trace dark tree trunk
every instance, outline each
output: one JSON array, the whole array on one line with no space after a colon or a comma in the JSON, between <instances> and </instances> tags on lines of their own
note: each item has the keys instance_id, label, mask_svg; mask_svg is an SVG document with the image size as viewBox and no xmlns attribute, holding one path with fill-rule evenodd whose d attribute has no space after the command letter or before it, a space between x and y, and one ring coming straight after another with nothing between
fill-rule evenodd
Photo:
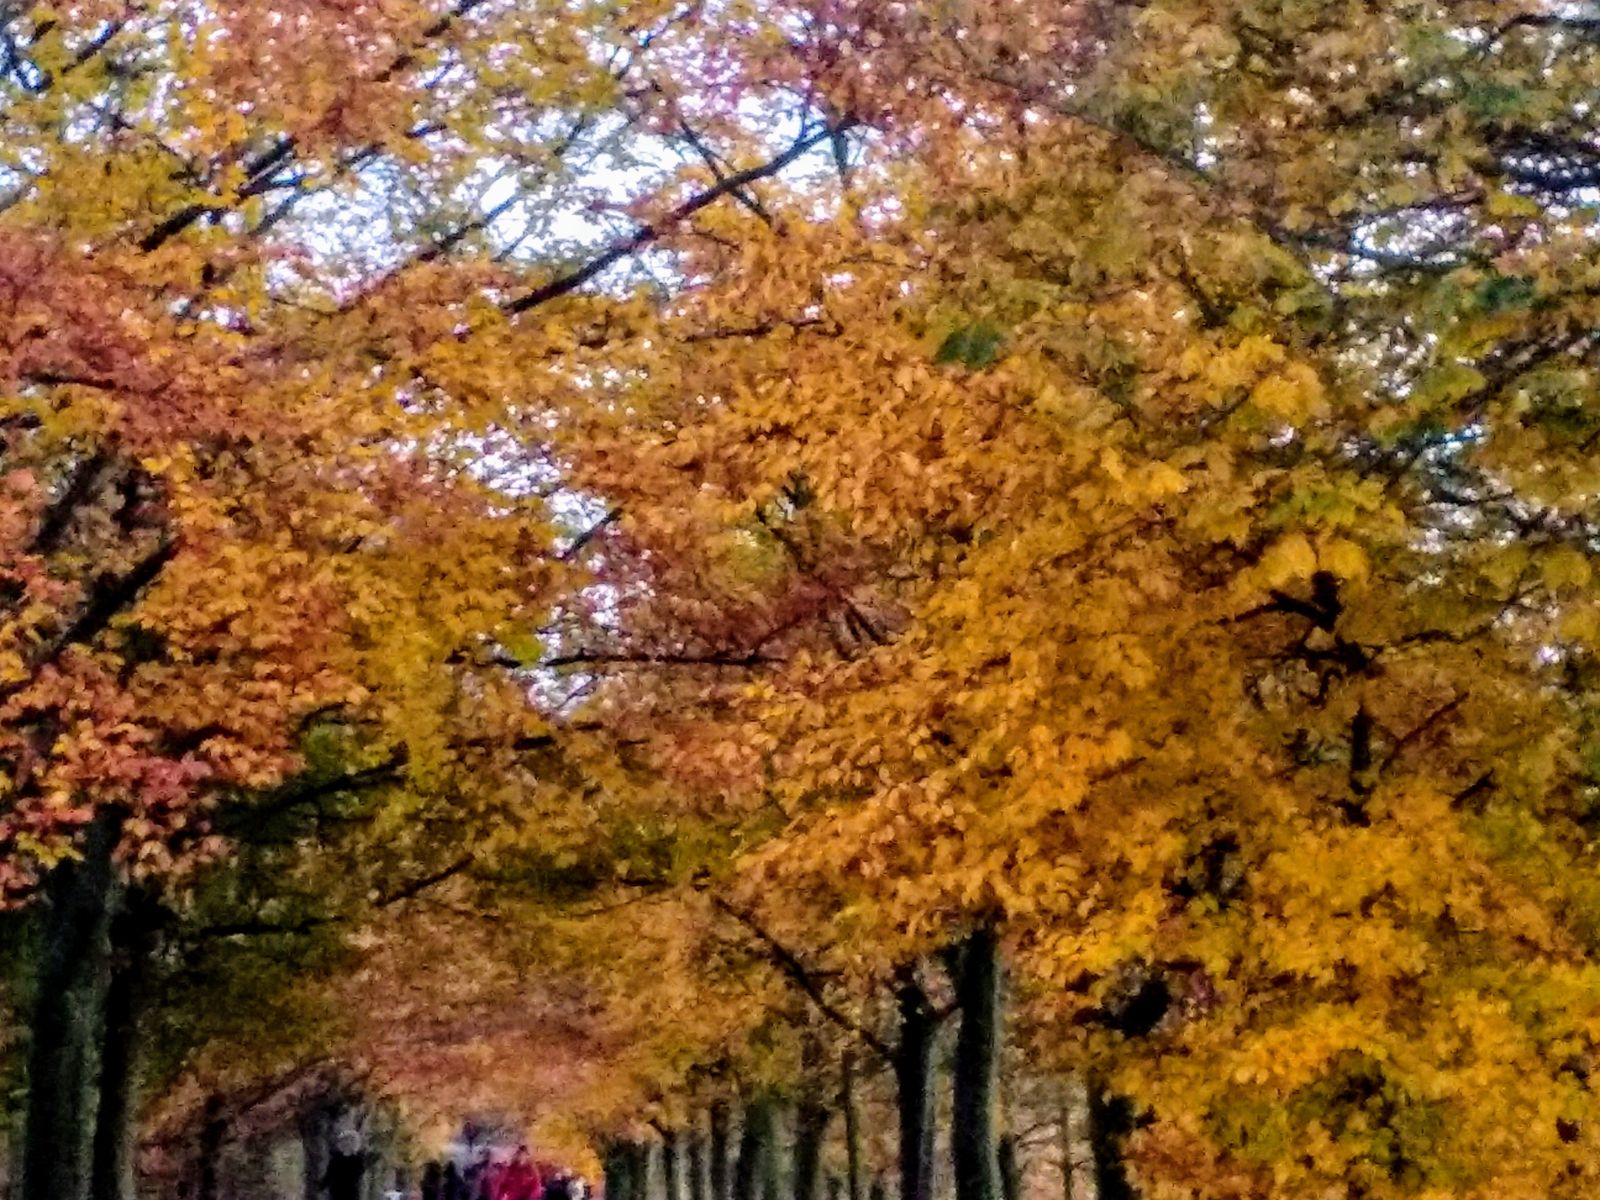
<instances>
[{"instance_id":1,"label":"dark tree trunk","mask_svg":"<svg viewBox=\"0 0 1600 1200\"><path fill-rule=\"evenodd\" d=\"M821 1178L821 1161L824 1142L831 1119L831 1112L826 1106L812 1101L803 1101L797 1110L793 1170L793 1200L819 1200L818 1191Z\"/></svg>"},{"instance_id":2,"label":"dark tree trunk","mask_svg":"<svg viewBox=\"0 0 1600 1200\"><path fill-rule=\"evenodd\" d=\"M732 1200L759 1200L760 1170L760 1132L755 1114L758 1104L752 1104L745 1107L740 1130L737 1156L732 1184Z\"/></svg>"},{"instance_id":3,"label":"dark tree trunk","mask_svg":"<svg viewBox=\"0 0 1600 1200\"><path fill-rule=\"evenodd\" d=\"M710 1134L710 1147L709 1179L711 1200L732 1200L730 1190L732 1179L727 1105L720 1100L711 1105L709 1114Z\"/></svg>"},{"instance_id":4,"label":"dark tree trunk","mask_svg":"<svg viewBox=\"0 0 1600 1200\"><path fill-rule=\"evenodd\" d=\"M98 1098L98 1070L110 969L108 933L118 887L112 854L121 829L121 817L108 809L97 815L87 829L80 858L57 865L45 881L39 969L33 1001L19 1200L87 1200L92 1172L92 1154Z\"/></svg>"},{"instance_id":5,"label":"dark tree trunk","mask_svg":"<svg viewBox=\"0 0 1600 1200\"><path fill-rule=\"evenodd\" d=\"M610 1144L605 1161L605 1183L607 1200L647 1200L649 1177L648 1147L629 1141L619 1141Z\"/></svg>"},{"instance_id":6,"label":"dark tree trunk","mask_svg":"<svg viewBox=\"0 0 1600 1200\"><path fill-rule=\"evenodd\" d=\"M631 1174L632 1184L632 1193L631 1200L651 1200L652 1145L647 1143L633 1143L632 1150L633 1165Z\"/></svg>"},{"instance_id":7,"label":"dark tree trunk","mask_svg":"<svg viewBox=\"0 0 1600 1200\"><path fill-rule=\"evenodd\" d=\"M847 1053L842 1060L842 1093L841 1100L844 1117L846 1148L846 1200L867 1200L865 1172L862 1157L862 1142L856 1082L854 1056Z\"/></svg>"},{"instance_id":8,"label":"dark tree trunk","mask_svg":"<svg viewBox=\"0 0 1600 1200\"><path fill-rule=\"evenodd\" d=\"M134 1200L134 1170L133 1155L136 1111L137 1059L146 992L145 984L161 915L157 902L142 891L128 891L124 904L111 923L111 972L106 1000L100 1076L100 1094L92 1156L91 1200Z\"/></svg>"},{"instance_id":9,"label":"dark tree trunk","mask_svg":"<svg viewBox=\"0 0 1600 1200\"><path fill-rule=\"evenodd\" d=\"M933 1113L931 1080L937 1023L934 1012L911 967L899 972L897 995L899 1014L899 1037L892 1065L896 1081L899 1135L900 1200L931 1200L933 1155Z\"/></svg>"},{"instance_id":10,"label":"dark tree trunk","mask_svg":"<svg viewBox=\"0 0 1600 1200\"><path fill-rule=\"evenodd\" d=\"M697 1121L695 1126L687 1140L687 1157L688 1179L687 1194L688 1200L709 1200L707 1173L707 1140L704 1130Z\"/></svg>"},{"instance_id":11,"label":"dark tree trunk","mask_svg":"<svg viewBox=\"0 0 1600 1200\"><path fill-rule=\"evenodd\" d=\"M769 1180L773 1177L776 1135L776 1115L774 1102L770 1098L762 1096L753 1099L745 1108L734 1179L732 1200L764 1200Z\"/></svg>"},{"instance_id":12,"label":"dark tree trunk","mask_svg":"<svg viewBox=\"0 0 1600 1200\"><path fill-rule=\"evenodd\" d=\"M1000 1139L998 1151L1003 1200L1021 1200L1022 1182L1020 1159L1015 1135L1008 1133Z\"/></svg>"},{"instance_id":13,"label":"dark tree trunk","mask_svg":"<svg viewBox=\"0 0 1600 1200\"><path fill-rule=\"evenodd\" d=\"M602 1153L603 1180L602 1184L604 1200L628 1200L628 1184L626 1179L627 1165L622 1146L616 1142L606 1143Z\"/></svg>"},{"instance_id":14,"label":"dark tree trunk","mask_svg":"<svg viewBox=\"0 0 1600 1200\"><path fill-rule=\"evenodd\" d=\"M213 1095L207 1102L203 1115L198 1148L198 1182L196 1200L220 1200L220 1158L228 1127L221 1098Z\"/></svg>"},{"instance_id":15,"label":"dark tree trunk","mask_svg":"<svg viewBox=\"0 0 1600 1200\"><path fill-rule=\"evenodd\" d=\"M1124 1145L1133 1128L1133 1108L1127 1098L1108 1091L1100 1081L1091 1079L1089 1083L1088 1133L1090 1142L1097 1200L1135 1200L1136 1194L1127 1175L1124 1163Z\"/></svg>"},{"instance_id":16,"label":"dark tree trunk","mask_svg":"<svg viewBox=\"0 0 1600 1200\"><path fill-rule=\"evenodd\" d=\"M300 1120L300 1132L303 1168L302 1179L304 1200L319 1200L322 1192L321 1181L326 1168L332 1123L334 1115L325 1102L319 1102L302 1112Z\"/></svg>"},{"instance_id":17,"label":"dark tree trunk","mask_svg":"<svg viewBox=\"0 0 1600 1200\"><path fill-rule=\"evenodd\" d=\"M981 928L968 937L962 947L955 982L961 1018L955 1053L952 1144L957 1200L1003 1200L997 1121L998 1075L1001 1032L1001 968L998 942L991 928Z\"/></svg>"}]
</instances>

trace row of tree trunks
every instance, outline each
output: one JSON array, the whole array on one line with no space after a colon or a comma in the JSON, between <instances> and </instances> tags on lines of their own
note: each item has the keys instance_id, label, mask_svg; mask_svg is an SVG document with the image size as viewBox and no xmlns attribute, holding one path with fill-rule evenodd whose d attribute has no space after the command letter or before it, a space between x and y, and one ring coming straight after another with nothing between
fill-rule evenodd
<instances>
[{"instance_id":1,"label":"row of tree trunks","mask_svg":"<svg viewBox=\"0 0 1600 1200\"><path fill-rule=\"evenodd\" d=\"M79 858L56 866L45 883L35 925L39 942L31 1012L27 1094L23 1122L18 1200L127 1200L133 1195L132 1144L137 1035L144 994L144 978L157 926L155 907L123 885L113 858L123 819L112 810L102 810L86 830Z\"/></svg>"},{"instance_id":2,"label":"row of tree trunks","mask_svg":"<svg viewBox=\"0 0 1600 1200\"><path fill-rule=\"evenodd\" d=\"M777 1118L776 1103L770 1095L757 1094L745 1108L740 1133L738 1151L734 1172L731 1200L769 1200L777 1191Z\"/></svg>"},{"instance_id":3,"label":"row of tree trunks","mask_svg":"<svg viewBox=\"0 0 1600 1200\"><path fill-rule=\"evenodd\" d=\"M826 1135L832 1119L832 1109L814 1099L806 1099L797 1107L793 1162L793 1200L820 1200L819 1192L822 1179L822 1157Z\"/></svg>"},{"instance_id":4,"label":"row of tree trunks","mask_svg":"<svg viewBox=\"0 0 1600 1200\"><path fill-rule=\"evenodd\" d=\"M22 1120L16 1200L131 1200L135 1193L134 1160L140 1030L149 994L148 975L165 913L157 901L141 890L127 885L113 857L123 824L121 813L105 808L86 829L77 858L60 864L46 878L31 922L37 949L30 1007L27 1089Z\"/></svg>"},{"instance_id":5,"label":"row of tree trunks","mask_svg":"<svg viewBox=\"0 0 1600 1200\"><path fill-rule=\"evenodd\" d=\"M704 1127L662 1131L663 1200L883 1200L882 1182L871 1179L864 1157L856 1059L847 1053L841 1061L838 1092L832 1098L815 1084L824 1067L819 1047L806 1055L809 1079L791 1104L769 1091L756 1091L744 1105L736 1140L726 1102L711 1103ZM959 1018L953 1056L950 1146L956 1200L1021 1200L1024 1186L1019 1140L1003 1115L1000 1067L1005 1025L1003 956L996 930L983 924L946 955ZM935 1062L941 1022L913 964L895 975L898 1035L887 1053L897 1096L899 1200L932 1200L935 1159ZM1133 1124L1129 1104L1092 1080L1063 1111L1063 1200L1135 1200L1123 1163L1124 1144ZM646 1200L647 1149L632 1145L614 1148L605 1158L609 1200ZM834 1097L843 1122L845 1177L824 1176L824 1151L835 1114ZM1080 1109L1081 1137L1069 1134L1069 1112ZM1070 1147L1083 1142L1082 1155Z\"/></svg>"},{"instance_id":6,"label":"row of tree trunks","mask_svg":"<svg viewBox=\"0 0 1600 1200\"><path fill-rule=\"evenodd\" d=\"M634 1142L614 1142L605 1147L602 1156L603 1183L606 1200L649 1200L650 1152L648 1145Z\"/></svg>"},{"instance_id":7,"label":"row of tree trunks","mask_svg":"<svg viewBox=\"0 0 1600 1200\"><path fill-rule=\"evenodd\" d=\"M1019 1145L1015 1130L1001 1130L1000 1058L1004 1035L1003 960L999 941L992 927L980 926L948 956L960 1017L954 1057L952 1143L956 1200L1022 1200L1023 1184ZM1126 1142L1135 1125L1133 1105L1096 1078L1079 1085L1082 1107L1083 1138L1072 1137L1067 1112L1063 1112L1063 1200L1137 1200L1125 1163ZM1079 1171L1073 1147L1079 1141L1087 1142L1088 1171Z\"/></svg>"}]
</instances>

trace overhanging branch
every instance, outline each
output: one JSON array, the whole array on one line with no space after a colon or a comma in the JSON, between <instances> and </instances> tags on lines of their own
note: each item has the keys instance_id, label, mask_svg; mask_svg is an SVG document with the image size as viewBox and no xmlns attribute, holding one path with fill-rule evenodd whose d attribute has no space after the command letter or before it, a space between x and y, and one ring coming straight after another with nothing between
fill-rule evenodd
<instances>
[{"instance_id":1,"label":"overhanging branch","mask_svg":"<svg viewBox=\"0 0 1600 1200\"><path fill-rule=\"evenodd\" d=\"M802 992L825 1017L854 1036L886 1062L893 1062L894 1051L881 1037L836 1006L829 1000L815 976L792 950L785 946L748 913L720 897L706 893L713 907L735 920L762 946L773 966Z\"/></svg>"}]
</instances>

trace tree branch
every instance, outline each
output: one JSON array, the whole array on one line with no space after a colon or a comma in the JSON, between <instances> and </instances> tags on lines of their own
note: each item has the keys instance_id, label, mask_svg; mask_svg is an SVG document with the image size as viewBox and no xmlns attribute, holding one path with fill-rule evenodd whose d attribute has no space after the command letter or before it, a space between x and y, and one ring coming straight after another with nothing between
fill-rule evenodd
<instances>
[{"instance_id":1,"label":"tree branch","mask_svg":"<svg viewBox=\"0 0 1600 1200\"><path fill-rule=\"evenodd\" d=\"M894 1050L879 1036L833 1004L827 997L815 977L794 952L785 946L766 930L748 913L720 897L706 892L707 897L715 908L731 917L748 931L764 948L771 963L787 978L799 988L824 1016L854 1036L886 1062L893 1062Z\"/></svg>"},{"instance_id":2,"label":"tree branch","mask_svg":"<svg viewBox=\"0 0 1600 1200\"><path fill-rule=\"evenodd\" d=\"M534 665L545 668L560 668L579 665L614 666L703 666L729 668L745 668L776 663L782 660L754 652L715 652L702 655L667 653L631 653L582 651L543 660Z\"/></svg>"},{"instance_id":3,"label":"tree branch","mask_svg":"<svg viewBox=\"0 0 1600 1200\"><path fill-rule=\"evenodd\" d=\"M79 507L97 491L110 465L110 458L104 451L98 451L81 461L73 471L60 497L46 509L29 550L35 554L47 554L56 549L69 527Z\"/></svg>"},{"instance_id":4,"label":"tree branch","mask_svg":"<svg viewBox=\"0 0 1600 1200\"><path fill-rule=\"evenodd\" d=\"M394 890L381 896L375 903L375 907L382 909L414 897L426 890L460 874L469 868L474 862L473 856L469 854L461 857L450 865L428 875L409 882Z\"/></svg>"},{"instance_id":5,"label":"tree branch","mask_svg":"<svg viewBox=\"0 0 1600 1200\"><path fill-rule=\"evenodd\" d=\"M559 276L544 285L506 303L503 308L509 315L518 315L575 291L618 262L660 239L669 230L720 199L761 180L777 174L809 151L850 128L853 123L847 120L828 124L799 138L786 149L763 164L724 177L715 184L680 204L659 220L645 225L600 253L581 267Z\"/></svg>"},{"instance_id":6,"label":"tree branch","mask_svg":"<svg viewBox=\"0 0 1600 1200\"><path fill-rule=\"evenodd\" d=\"M241 810L239 824L231 827L225 822L219 822L219 827L225 834L255 826L283 812L339 793L383 786L403 779L407 756L402 749L379 764L348 773L286 789L269 803Z\"/></svg>"},{"instance_id":7,"label":"tree branch","mask_svg":"<svg viewBox=\"0 0 1600 1200\"><path fill-rule=\"evenodd\" d=\"M163 542L123 577L100 577L92 587L88 603L73 623L47 645L44 651L32 662L25 678L0 688L0 701L14 695L28 687L41 669L57 660L64 651L74 645L90 643L104 631L116 616L134 604L177 553L178 544L174 539Z\"/></svg>"}]
</instances>

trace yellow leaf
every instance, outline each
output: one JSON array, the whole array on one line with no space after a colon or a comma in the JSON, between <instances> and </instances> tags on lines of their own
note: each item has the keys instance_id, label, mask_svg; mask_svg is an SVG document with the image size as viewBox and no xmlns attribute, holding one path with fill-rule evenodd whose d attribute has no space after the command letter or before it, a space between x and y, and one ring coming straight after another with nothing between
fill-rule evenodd
<instances>
[{"instance_id":1,"label":"yellow leaf","mask_svg":"<svg viewBox=\"0 0 1600 1200\"><path fill-rule=\"evenodd\" d=\"M1543 558L1541 564L1542 577L1547 587L1557 589L1567 586L1583 586L1588 584L1592 577L1592 567L1587 557L1576 549L1565 547L1554 550Z\"/></svg>"},{"instance_id":2,"label":"yellow leaf","mask_svg":"<svg viewBox=\"0 0 1600 1200\"><path fill-rule=\"evenodd\" d=\"M1317 568L1316 554L1303 534L1297 532L1285 536L1275 543L1264 555L1259 568L1262 579L1267 586L1277 587L1297 579L1309 577Z\"/></svg>"},{"instance_id":3,"label":"yellow leaf","mask_svg":"<svg viewBox=\"0 0 1600 1200\"><path fill-rule=\"evenodd\" d=\"M1365 551L1355 543L1343 538L1328 539L1322 546L1319 557L1322 566L1340 578L1348 580L1365 580L1369 572L1369 564Z\"/></svg>"}]
</instances>

